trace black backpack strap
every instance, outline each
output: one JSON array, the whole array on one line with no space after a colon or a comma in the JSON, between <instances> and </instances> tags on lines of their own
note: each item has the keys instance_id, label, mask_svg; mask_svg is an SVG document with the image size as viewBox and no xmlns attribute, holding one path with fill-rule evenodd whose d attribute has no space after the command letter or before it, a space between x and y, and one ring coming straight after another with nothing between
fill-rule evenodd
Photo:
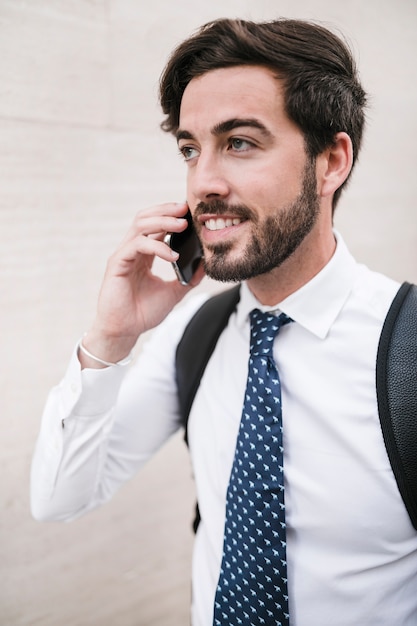
<instances>
[{"instance_id":1,"label":"black backpack strap","mask_svg":"<svg viewBox=\"0 0 417 626\"><path fill-rule=\"evenodd\" d=\"M417 530L417 286L405 282L400 288L389 310L383 326L378 348L376 376L378 408L383 435L388 455L398 487L413 525Z\"/></svg>"},{"instance_id":2,"label":"black backpack strap","mask_svg":"<svg viewBox=\"0 0 417 626\"><path fill-rule=\"evenodd\" d=\"M176 378L181 418L185 430L184 437L185 441L188 445L188 417L197 390L209 359L213 352L218 339L226 325L240 298L240 285L222 292L212 297L204 303L191 319L185 330L176 350ZM196 533L200 520L200 512L197 502L192 528Z\"/></svg>"},{"instance_id":3,"label":"black backpack strap","mask_svg":"<svg viewBox=\"0 0 417 626\"><path fill-rule=\"evenodd\" d=\"M240 297L240 285L222 292L212 297L204 303L189 322L177 347L176 356L176 378L182 423L185 429L185 439L187 442L187 425L189 413L202 376L219 337L226 325L231 314L236 307Z\"/></svg>"}]
</instances>

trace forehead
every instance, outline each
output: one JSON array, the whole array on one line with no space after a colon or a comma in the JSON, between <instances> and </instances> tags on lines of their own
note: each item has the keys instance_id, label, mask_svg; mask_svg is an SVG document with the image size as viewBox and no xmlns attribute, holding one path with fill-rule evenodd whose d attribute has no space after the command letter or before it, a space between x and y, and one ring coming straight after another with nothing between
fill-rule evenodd
<instances>
[{"instance_id":1,"label":"forehead","mask_svg":"<svg viewBox=\"0 0 417 626\"><path fill-rule=\"evenodd\" d=\"M213 70L191 80L185 89L181 103L180 114L180 128L197 127L207 123L215 124L224 119L235 118L258 118L265 122L285 118L289 121L284 110L284 97L282 80L276 77L269 68L258 66L238 66Z\"/></svg>"}]
</instances>

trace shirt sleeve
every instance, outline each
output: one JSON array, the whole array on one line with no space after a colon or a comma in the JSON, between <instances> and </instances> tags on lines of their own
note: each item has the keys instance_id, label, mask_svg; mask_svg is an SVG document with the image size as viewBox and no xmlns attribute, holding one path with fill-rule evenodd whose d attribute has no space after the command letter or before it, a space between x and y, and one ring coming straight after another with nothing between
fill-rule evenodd
<instances>
[{"instance_id":1,"label":"shirt sleeve","mask_svg":"<svg viewBox=\"0 0 417 626\"><path fill-rule=\"evenodd\" d=\"M187 323L206 297L199 295L178 306L144 342L138 357L130 367L111 367L103 369L81 369L76 350L74 350L66 373L60 384L52 389L47 399L31 466L31 510L35 519L45 521L69 521L108 501L122 485L134 475L180 426L177 392L175 378L175 350Z\"/></svg>"}]
</instances>

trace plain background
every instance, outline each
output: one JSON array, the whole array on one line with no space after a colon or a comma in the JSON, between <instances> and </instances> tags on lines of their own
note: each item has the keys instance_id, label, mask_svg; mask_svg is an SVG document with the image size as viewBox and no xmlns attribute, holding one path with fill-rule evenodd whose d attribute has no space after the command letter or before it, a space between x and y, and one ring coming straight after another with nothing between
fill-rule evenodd
<instances>
[{"instance_id":1,"label":"plain background","mask_svg":"<svg viewBox=\"0 0 417 626\"><path fill-rule=\"evenodd\" d=\"M90 323L105 262L138 210L159 202L184 199L184 169L173 139L159 131L161 117L157 100L158 77L172 48L204 21L225 16L267 20L281 16L311 18L345 34L358 59L362 80L371 97L365 145L352 182L339 207L336 223L358 259L396 279L417 281L416 165L417 3L413 0L224 0L220 2L201 0L0 0L0 369L0 625L38 624L42 626L183 626L188 623L190 592L191 519L194 495L192 477L184 444L178 436L107 506L71 524L40 524L31 519L29 509L29 467L43 405L49 388L63 375L73 345ZM159 270L172 275L170 267Z\"/></svg>"}]
</instances>

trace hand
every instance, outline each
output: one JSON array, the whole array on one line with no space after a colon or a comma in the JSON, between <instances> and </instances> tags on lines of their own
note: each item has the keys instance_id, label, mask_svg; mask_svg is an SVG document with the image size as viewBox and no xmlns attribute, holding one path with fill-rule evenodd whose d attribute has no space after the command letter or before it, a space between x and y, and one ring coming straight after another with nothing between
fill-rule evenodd
<instances>
[{"instance_id":1,"label":"hand","mask_svg":"<svg viewBox=\"0 0 417 626\"><path fill-rule=\"evenodd\" d=\"M151 270L155 256L170 262L178 258L178 254L162 241L167 232L181 232L188 226L184 216L187 210L187 204L168 203L143 211L138 214L121 245L109 259L99 296L96 317L92 327L83 340L83 345L93 354L106 361L116 362L126 357L134 346L140 334L158 325L189 290L200 282L204 275L203 269L199 267L189 287L181 285L177 279L166 281L154 275ZM99 365L81 353L79 356L82 366L99 367Z\"/></svg>"}]
</instances>

